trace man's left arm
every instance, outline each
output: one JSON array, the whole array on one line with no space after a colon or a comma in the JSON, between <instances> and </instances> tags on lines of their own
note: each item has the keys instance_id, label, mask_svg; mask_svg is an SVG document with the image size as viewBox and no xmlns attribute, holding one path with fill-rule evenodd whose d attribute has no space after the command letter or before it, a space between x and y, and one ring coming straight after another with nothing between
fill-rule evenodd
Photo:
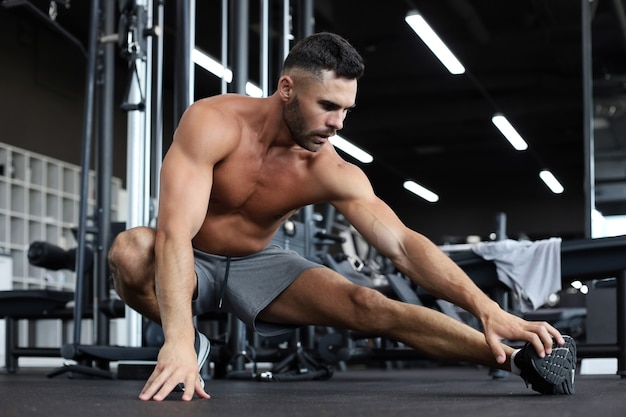
<instances>
[{"instance_id":1,"label":"man's left arm","mask_svg":"<svg viewBox=\"0 0 626 417\"><path fill-rule=\"evenodd\" d=\"M475 284L460 267L456 264L431 241L421 234L406 227L390 207L376 196L364 174L358 173L350 178L356 182L350 189L359 191L333 202L335 206L371 245L375 247L381 254L389 258L400 271L425 290L434 296L449 301L473 314L482 322L486 339L499 363L504 361L504 352L500 344L502 340L522 340L531 342L540 355L550 353L554 337L560 344L564 342L559 332L547 323L541 322L528 322L504 311L479 288Z\"/></svg>"}]
</instances>

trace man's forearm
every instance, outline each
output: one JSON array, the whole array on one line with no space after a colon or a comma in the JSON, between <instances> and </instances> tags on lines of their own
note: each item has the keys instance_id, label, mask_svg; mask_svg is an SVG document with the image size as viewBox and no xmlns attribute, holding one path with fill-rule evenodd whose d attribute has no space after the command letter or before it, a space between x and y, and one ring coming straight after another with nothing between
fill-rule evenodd
<instances>
[{"instance_id":1,"label":"man's forearm","mask_svg":"<svg viewBox=\"0 0 626 417\"><path fill-rule=\"evenodd\" d=\"M424 237L413 240L409 248L407 257L398 263L398 268L431 295L449 301L482 319L483 314L487 314L496 304L469 278L465 272L434 244Z\"/></svg>"},{"instance_id":2,"label":"man's forearm","mask_svg":"<svg viewBox=\"0 0 626 417\"><path fill-rule=\"evenodd\" d=\"M155 287L165 339L186 339L193 340L193 319L191 307L191 303L194 290L196 284L192 249L191 242L177 242L167 238L158 239L155 250L156 262L156 272Z\"/></svg>"}]
</instances>

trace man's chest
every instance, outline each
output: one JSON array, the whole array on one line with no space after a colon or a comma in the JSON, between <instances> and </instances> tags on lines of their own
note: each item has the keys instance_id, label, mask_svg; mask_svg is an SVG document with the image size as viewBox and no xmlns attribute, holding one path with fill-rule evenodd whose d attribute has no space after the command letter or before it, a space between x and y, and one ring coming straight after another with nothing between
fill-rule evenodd
<instances>
[{"instance_id":1,"label":"man's chest","mask_svg":"<svg viewBox=\"0 0 626 417\"><path fill-rule=\"evenodd\" d=\"M260 160L241 161L236 164L223 164L215 170L209 210L217 213L224 214L237 212L248 216L271 219L281 218L306 205L317 202L323 195L320 186L316 182L313 172L307 164L301 161L286 160L279 158Z\"/></svg>"}]
</instances>

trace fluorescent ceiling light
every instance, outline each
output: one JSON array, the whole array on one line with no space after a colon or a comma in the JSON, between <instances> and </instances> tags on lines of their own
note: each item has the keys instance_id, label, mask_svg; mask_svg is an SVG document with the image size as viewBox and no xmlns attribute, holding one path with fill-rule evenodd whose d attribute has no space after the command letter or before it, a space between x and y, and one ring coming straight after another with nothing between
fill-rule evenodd
<instances>
[{"instance_id":1,"label":"fluorescent ceiling light","mask_svg":"<svg viewBox=\"0 0 626 417\"><path fill-rule=\"evenodd\" d=\"M373 157L370 154L343 138L338 135L336 135L329 138L330 142L336 147L363 163L370 163L373 161Z\"/></svg>"},{"instance_id":2,"label":"fluorescent ceiling light","mask_svg":"<svg viewBox=\"0 0 626 417\"><path fill-rule=\"evenodd\" d=\"M500 131L516 150L520 151L528 149L528 145L506 118L506 117L499 113L492 116L492 122Z\"/></svg>"},{"instance_id":3,"label":"fluorescent ceiling light","mask_svg":"<svg viewBox=\"0 0 626 417\"><path fill-rule=\"evenodd\" d=\"M404 188L429 202L436 202L439 200L439 196L433 192L420 185L413 181L408 180L403 183Z\"/></svg>"},{"instance_id":4,"label":"fluorescent ceiling light","mask_svg":"<svg viewBox=\"0 0 626 417\"><path fill-rule=\"evenodd\" d=\"M556 178L550 171L546 170L542 170L539 175L540 177L552 192L556 194L561 194L564 190L564 188Z\"/></svg>"},{"instance_id":5,"label":"fluorescent ceiling light","mask_svg":"<svg viewBox=\"0 0 626 417\"><path fill-rule=\"evenodd\" d=\"M408 25L409 25L447 69L451 74L456 75L465 73L465 68L449 49L425 20L417 11L412 11L404 18Z\"/></svg>"},{"instance_id":6,"label":"fluorescent ceiling light","mask_svg":"<svg viewBox=\"0 0 626 417\"><path fill-rule=\"evenodd\" d=\"M227 83L231 83L233 78L233 74L231 70L223 67L223 65L213 58L197 48L192 51L192 59L194 63L218 77L224 79ZM247 95L254 97L263 97L263 92L261 88L248 81L245 86L245 91Z\"/></svg>"},{"instance_id":7,"label":"fluorescent ceiling light","mask_svg":"<svg viewBox=\"0 0 626 417\"><path fill-rule=\"evenodd\" d=\"M245 88L247 96L248 95L252 97L263 97L263 91L261 88L250 82L247 82Z\"/></svg>"},{"instance_id":8,"label":"fluorescent ceiling light","mask_svg":"<svg viewBox=\"0 0 626 417\"><path fill-rule=\"evenodd\" d=\"M232 71L225 67L219 62L197 48L192 51L192 61L201 67L215 75L220 78L222 78L228 83L232 82L233 76Z\"/></svg>"}]
</instances>

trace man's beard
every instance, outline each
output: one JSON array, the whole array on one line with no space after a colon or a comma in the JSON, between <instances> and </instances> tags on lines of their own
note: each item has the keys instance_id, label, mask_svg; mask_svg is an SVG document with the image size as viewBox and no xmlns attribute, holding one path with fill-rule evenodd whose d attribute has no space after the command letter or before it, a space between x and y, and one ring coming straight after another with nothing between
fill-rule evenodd
<instances>
[{"instance_id":1,"label":"man's beard","mask_svg":"<svg viewBox=\"0 0 626 417\"><path fill-rule=\"evenodd\" d=\"M284 119L287 126L295 143L305 149L313 152L317 152L322 148L315 137L319 136L331 136L334 132L327 131L323 132L307 131L307 125L305 121L301 110L299 101L296 95L292 101L285 106L284 115Z\"/></svg>"}]
</instances>

